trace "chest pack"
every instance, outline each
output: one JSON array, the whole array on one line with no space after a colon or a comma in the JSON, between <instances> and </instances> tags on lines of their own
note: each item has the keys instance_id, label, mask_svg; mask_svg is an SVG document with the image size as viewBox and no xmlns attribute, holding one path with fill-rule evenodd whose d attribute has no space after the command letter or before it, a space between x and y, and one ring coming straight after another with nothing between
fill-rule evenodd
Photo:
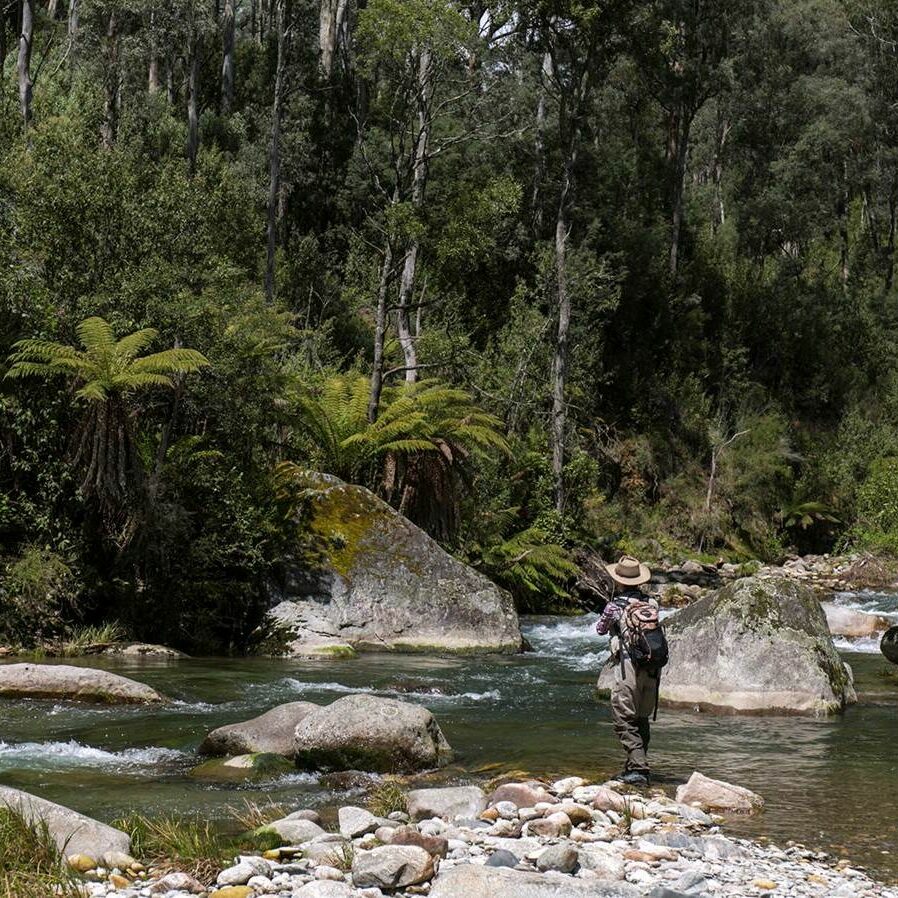
<instances>
[{"instance_id":1,"label":"chest pack","mask_svg":"<svg viewBox=\"0 0 898 898\"><path fill-rule=\"evenodd\" d=\"M669 649L657 606L649 602L630 599L621 603L620 636L622 649L621 658L628 657L636 667L657 675L669 662Z\"/></svg>"}]
</instances>

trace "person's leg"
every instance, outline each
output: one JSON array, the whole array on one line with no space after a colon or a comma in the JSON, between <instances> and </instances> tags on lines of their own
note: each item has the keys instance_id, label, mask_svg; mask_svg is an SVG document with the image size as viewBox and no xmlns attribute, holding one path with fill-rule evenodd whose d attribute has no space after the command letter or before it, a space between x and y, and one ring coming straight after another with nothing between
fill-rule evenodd
<instances>
[{"instance_id":1,"label":"person's leg","mask_svg":"<svg viewBox=\"0 0 898 898\"><path fill-rule=\"evenodd\" d=\"M644 745L637 722L639 694L636 671L630 661L625 661L622 675L620 662L616 666L615 682L612 689L611 706L614 731L627 754L626 770L643 770L647 768L647 761Z\"/></svg>"},{"instance_id":2,"label":"person's leg","mask_svg":"<svg viewBox=\"0 0 898 898\"><path fill-rule=\"evenodd\" d=\"M650 720L654 713L659 682L657 678L644 671L639 671L636 676L637 690L637 702L636 709L637 719L636 723L646 758L645 768L648 769L647 754L651 739L651 727Z\"/></svg>"}]
</instances>

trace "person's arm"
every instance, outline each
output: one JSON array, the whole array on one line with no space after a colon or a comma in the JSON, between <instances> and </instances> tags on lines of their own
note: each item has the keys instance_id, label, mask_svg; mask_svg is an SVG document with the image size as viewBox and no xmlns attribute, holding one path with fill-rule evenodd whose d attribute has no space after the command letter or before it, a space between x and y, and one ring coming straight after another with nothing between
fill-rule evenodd
<instances>
[{"instance_id":1,"label":"person's arm","mask_svg":"<svg viewBox=\"0 0 898 898\"><path fill-rule=\"evenodd\" d=\"M621 609L615 602L611 601L606 606L596 625L596 631L598 635L606 635L610 633L614 624L618 621L621 615Z\"/></svg>"}]
</instances>

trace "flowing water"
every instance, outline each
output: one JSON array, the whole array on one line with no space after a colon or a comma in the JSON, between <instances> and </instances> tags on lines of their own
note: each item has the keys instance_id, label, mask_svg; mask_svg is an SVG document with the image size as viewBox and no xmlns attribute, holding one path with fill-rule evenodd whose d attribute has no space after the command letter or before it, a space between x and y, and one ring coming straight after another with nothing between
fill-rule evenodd
<instances>
[{"instance_id":1,"label":"flowing water","mask_svg":"<svg viewBox=\"0 0 898 898\"><path fill-rule=\"evenodd\" d=\"M245 800L289 802L292 807L329 805L352 797L351 785L300 773L245 787L211 785L189 777L200 739L213 727L249 718L277 704L302 699L326 704L345 694L367 692L422 703L434 712L459 758L439 779L451 782L479 781L508 772L556 778L564 775L607 776L619 768L621 755L612 731L608 706L594 695L595 675L605 654L605 643L593 634L594 617L525 619L523 628L535 651L517 657L465 658L367 655L348 661L194 659L165 662L85 659L74 663L105 667L148 683L177 700L162 709L97 707L59 702L14 701L0 703L0 783L22 788L108 821L133 809L146 813L197 814L223 820ZM763 815L731 821L729 830L782 843L791 839L849 856L891 880L898 880L898 676L888 676L875 639L837 643L854 670L860 703L832 719L715 716L662 709L653 735L653 763L670 789L696 769L755 789L768 800ZM898 594L867 593L837 595L837 602L898 617Z\"/></svg>"}]
</instances>

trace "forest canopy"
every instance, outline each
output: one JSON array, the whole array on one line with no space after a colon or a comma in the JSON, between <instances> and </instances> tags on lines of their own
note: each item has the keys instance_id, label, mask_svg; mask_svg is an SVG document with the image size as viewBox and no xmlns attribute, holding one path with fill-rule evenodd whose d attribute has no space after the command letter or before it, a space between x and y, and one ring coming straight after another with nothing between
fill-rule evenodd
<instances>
[{"instance_id":1,"label":"forest canopy","mask_svg":"<svg viewBox=\"0 0 898 898\"><path fill-rule=\"evenodd\" d=\"M266 605L271 573L297 543L297 523L278 481L285 469L323 471L365 485L512 592L525 611L564 606L580 551L635 552L649 559L778 560L790 551L898 550L898 290L894 284L898 172L898 13L885 0L501 0L15 0L0 6L0 561L0 639L33 640L75 623L116 619L137 635L197 649L246 651Z\"/></svg>"}]
</instances>

